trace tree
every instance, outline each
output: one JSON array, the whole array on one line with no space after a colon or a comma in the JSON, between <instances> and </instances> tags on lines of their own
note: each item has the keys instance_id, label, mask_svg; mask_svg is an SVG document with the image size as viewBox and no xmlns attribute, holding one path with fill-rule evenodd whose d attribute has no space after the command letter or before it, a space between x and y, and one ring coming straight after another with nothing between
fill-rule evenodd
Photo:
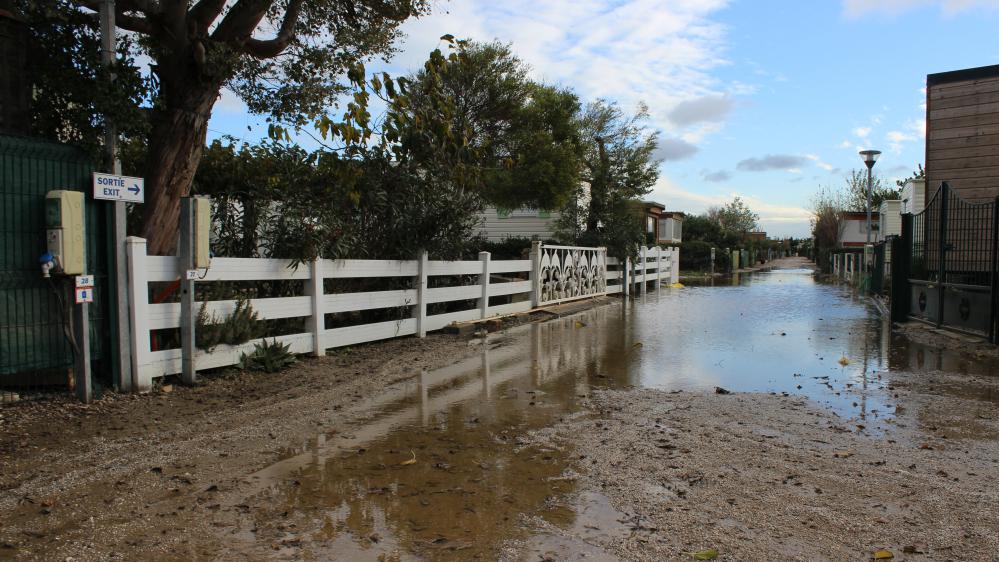
<instances>
[{"instance_id":1,"label":"tree","mask_svg":"<svg viewBox=\"0 0 999 562\"><path fill-rule=\"evenodd\" d=\"M27 65L28 80L32 87L31 129L33 134L59 142L73 144L85 150L97 161L103 160L102 145L106 119L113 121L122 135L132 137L146 134L148 125L144 110L139 107L149 96L149 84L140 74L131 55L136 46L131 37L124 36L118 45L115 65L106 69L101 63L100 37L96 19L72 6L71 0L18 0L16 9L28 24L31 64Z\"/></svg>"},{"instance_id":2,"label":"tree","mask_svg":"<svg viewBox=\"0 0 999 562\"><path fill-rule=\"evenodd\" d=\"M345 74L354 84L364 81L362 62L372 56L390 54L400 22L428 11L428 0L196 0L117 0L116 26L136 34L136 49L153 60L146 198L142 231L153 254L171 253L175 245L180 197L188 194L204 148L209 117L223 87L229 88L245 101L251 111L268 115L273 124L302 126L323 116L351 88L341 80ZM368 116L365 108L366 94L359 91L348 103L344 121L359 125L332 130L350 143L365 135ZM74 4L97 12L101 0L73 0Z\"/></svg>"},{"instance_id":3,"label":"tree","mask_svg":"<svg viewBox=\"0 0 999 562\"><path fill-rule=\"evenodd\" d=\"M844 209L846 194L829 189L820 188L818 192L812 198L812 217L811 222L814 245L815 259L820 268L828 268L828 255L838 244L841 231L840 213Z\"/></svg>"},{"instance_id":4,"label":"tree","mask_svg":"<svg viewBox=\"0 0 999 562\"><path fill-rule=\"evenodd\" d=\"M658 145L658 132L647 130L645 124L649 118L648 107L641 105L635 115L628 118L616 103L598 100L587 105L581 119L583 142L583 181L589 185L589 210L586 220L586 231L595 231L602 219L610 215L617 201L635 199L647 194L658 179L660 161L652 157Z\"/></svg>"},{"instance_id":5,"label":"tree","mask_svg":"<svg viewBox=\"0 0 999 562\"><path fill-rule=\"evenodd\" d=\"M526 206L544 209L558 209L564 205L579 183L579 132L576 117L579 107L578 97L571 91L532 82L527 77L528 67L511 52L510 46L497 42L482 44L458 40L453 54L439 71L428 67L409 78L409 94L392 109L407 119L407 125L399 128L405 157L418 161L426 173L445 176L480 195L486 202L502 207ZM413 130L413 125L429 121L440 122L446 129L436 136L437 142L428 142L428 131ZM451 146L455 138L461 139L459 151ZM435 96L447 102L440 106L434 102Z\"/></svg>"},{"instance_id":6,"label":"tree","mask_svg":"<svg viewBox=\"0 0 999 562\"><path fill-rule=\"evenodd\" d=\"M658 133L647 128L648 110L643 104L633 116L627 117L616 103L598 100L587 105L579 117L581 130L582 158L581 184L567 206L563 208L558 228L560 238L570 242L607 247L610 255L622 258L632 255L638 245L645 242L643 224L636 219L633 202L648 193L658 179L660 161L652 157L658 144Z\"/></svg>"},{"instance_id":7,"label":"tree","mask_svg":"<svg viewBox=\"0 0 999 562\"><path fill-rule=\"evenodd\" d=\"M855 211L867 211L867 198L868 184L866 171L853 169L845 179L846 185L846 191L844 205L844 210ZM891 188L881 176L873 175L871 183L871 211L878 209L884 200L898 199L900 195L900 188Z\"/></svg>"},{"instance_id":8,"label":"tree","mask_svg":"<svg viewBox=\"0 0 999 562\"><path fill-rule=\"evenodd\" d=\"M913 171L912 175L906 178L900 180L896 180L896 184L898 188L903 188L907 182L915 180L925 180L925 171L922 164L920 163L917 170Z\"/></svg>"},{"instance_id":9,"label":"tree","mask_svg":"<svg viewBox=\"0 0 999 562\"><path fill-rule=\"evenodd\" d=\"M740 197L736 196L732 201L722 206L716 206L710 207L707 211L707 216L718 224L724 231L741 234L757 230L759 216L750 209Z\"/></svg>"}]
</instances>

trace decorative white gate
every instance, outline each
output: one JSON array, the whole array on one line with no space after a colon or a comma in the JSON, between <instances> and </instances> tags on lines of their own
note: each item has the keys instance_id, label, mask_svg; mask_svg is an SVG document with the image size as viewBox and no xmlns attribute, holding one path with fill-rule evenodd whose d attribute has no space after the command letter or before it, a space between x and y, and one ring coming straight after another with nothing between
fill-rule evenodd
<instances>
[{"instance_id":1,"label":"decorative white gate","mask_svg":"<svg viewBox=\"0 0 999 562\"><path fill-rule=\"evenodd\" d=\"M606 274L606 248L588 247L552 246L539 244L535 248L537 305L544 305L603 295L607 293Z\"/></svg>"}]
</instances>

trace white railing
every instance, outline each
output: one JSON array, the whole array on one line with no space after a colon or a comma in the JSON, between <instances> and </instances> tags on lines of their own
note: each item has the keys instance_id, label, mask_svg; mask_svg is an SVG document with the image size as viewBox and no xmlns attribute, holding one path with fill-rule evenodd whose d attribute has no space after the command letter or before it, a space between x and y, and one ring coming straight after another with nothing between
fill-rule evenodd
<instances>
[{"instance_id":1,"label":"white railing","mask_svg":"<svg viewBox=\"0 0 999 562\"><path fill-rule=\"evenodd\" d=\"M319 259L292 269L290 260L255 258L214 258L208 270L198 270L197 286L222 281L268 281L301 282L301 289L292 296L248 300L260 320L301 319L305 331L265 338L289 345L292 353L321 355L332 348L414 334L420 336L451 324L523 312L539 306L630 290L622 284L623 270L615 259L606 257L606 249L547 246L536 243L528 260L492 260L489 252L481 252L477 261L431 261L425 252L416 260L339 260ZM148 390L155 378L182 372L182 348L153 349L153 332L181 328L181 302L151 303L151 284L165 285L176 282L184 274L177 256L147 256L145 239L132 237L127 240L133 377L136 390ZM656 281L675 282L678 276L677 249L642 248L629 280L635 284ZM195 371L237 364L243 353L250 353L263 338L238 345L216 345L211 351L194 350ZM375 291L326 293L326 279L362 279L409 278L410 282L397 284L406 287ZM326 315L393 308L390 320L327 329ZM217 300L203 303L208 316L223 319L236 308L235 300ZM446 312L428 313L428 305L468 301L468 306ZM434 278L459 276L474 279L473 284L445 286ZM504 304L489 305L492 297L507 297ZM200 310L203 302L194 302L195 310Z\"/></svg>"},{"instance_id":2,"label":"white railing","mask_svg":"<svg viewBox=\"0 0 999 562\"><path fill-rule=\"evenodd\" d=\"M411 334L424 335L453 323L529 311L532 307L532 281L515 279L531 274L531 260L491 261L489 253L483 252L477 261L433 261L424 253L419 260L317 260L291 269L289 260L242 258L214 258L209 269L199 271L198 284L222 281L300 281L303 287L299 296L251 299L249 303L261 320L306 318L304 332L265 338L289 345L293 353L322 355L327 349ZM132 237L128 241L133 369L139 391L149 389L153 378L182 372L182 349L152 350L152 331L179 328L181 324L181 304L176 302L157 304L150 302L150 283L174 283L182 274L177 257L146 256L146 240ZM323 288L325 279L370 278L412 278L411 288L365 292L325 293ZM197 370L228 366L238 363L242 354L251 352L262 339L235 346L217 345L211 352L196 350L195 363ZM392 320L326 329L325 314L397 308L400 316ZM474 300L474 306L461 310L428 315L428 304ZM434 276L475 275L476 284L434 287ZM223 318L234 310L236 301L208 301L205 312ZM510 303L490 306L488 298L510 295Z\"/></svg>"},{"instance_id":3,"label":"white railing","mask_svg":"<svg viewBox=\"0 0 999 562\"><path fill-rule=\"evenodd\" d=\"M653 247L639 247L637 258L633 261L629 258L623 267L619 259L611 257L607 258L608 271L607 276L609 283L607 289L608 294L623 293L628 295L633 284L638 291L644 290L650 281L670 285L679 282L679 247L664 248L653 246ZM630 273L625 281L625 272L630 269Z\"/></svg>"},{"instance_id":4,"label":"white railing","mask_svg":"<svg viewBox=\"0 0 999 562\"><path fill-rule=\"evenodd\" d=\"M537 243L532 250L533 259L537 261L536 289L538 296L538 305L547 305L603 295L607 293L606 280L606 248L594 248L546 245Z\"/></svg>"}]
</instances>

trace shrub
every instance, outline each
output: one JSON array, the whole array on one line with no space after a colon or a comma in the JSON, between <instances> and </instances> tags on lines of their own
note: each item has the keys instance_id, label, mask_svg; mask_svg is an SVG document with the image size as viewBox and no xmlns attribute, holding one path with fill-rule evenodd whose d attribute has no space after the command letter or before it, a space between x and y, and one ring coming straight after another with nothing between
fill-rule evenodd
<instances>
[{"instance_id":1,"label":"shrub","mask_svg":"<svg viewBox=\"0 0 999 562\"><path fill-rule=\"evenodd\" d=\"M711 244L707 242L698 240L682 242L680 246L680 265L681 269L702 271L711 269Z\"/></svg>"},{"instance_id":2,"label":"shrub","mask_svg":"<svg viewBox=\"0 0 999 562\"><path fill-rule=\"evenodd\" d=\"M269 373L276 373L295 363L297 359L290 351L290 344L278 343L275 338L270 343L265 339L262 343L256 344L254 350L250 355L242 354L239 365L241 369L257 370Z\"/></svg>"}]
</instances>

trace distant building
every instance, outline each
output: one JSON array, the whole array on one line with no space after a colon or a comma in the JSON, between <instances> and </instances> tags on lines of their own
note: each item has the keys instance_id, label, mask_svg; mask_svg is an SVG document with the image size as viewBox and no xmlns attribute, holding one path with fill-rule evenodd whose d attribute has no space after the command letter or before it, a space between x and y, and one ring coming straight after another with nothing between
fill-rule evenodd
<instances>
[{"instance_id":1,"label":"distant building","mask_svg":"<svg viewBox=\"0 0 999 562\"><path fill-rule=\"evenodd\" d=\"M843 248L857 247L863 248L867 241L867 213L863 211L859 212L840 212L840 221L838 247ZM878 212L872 212L871 217L871 236L870 241L873 243L878 239L880 216Z\"/></svg>"},{"instance_id":2,"label":"distant building","mask_svg":"<svg viewBox=\"0 0 999 562\"><path fill-rule=\"evenodd\" d=\"M488 207L479 215L480 223L480 232L488 241L497 242L510 238L524 238L540 240L549 240L555 237L556 226L560 216L560 212L525 208L517 209L498 209L494 207Z\"/></svg>"},{"instance_id":3,"label":"distant building","mask_svg":"<svg viewBox=\"0 0 999 562\"><path fill-rule=\"evenodd\" d=\"M767 233L764 231L755 231L751 232L747 232L745 235L745 240L748 242L762 242L766 241L767 237Z\"/></svg>"},{"instance_id":4,"label":"distant building","mask_svg":"<svg viewBox=\"0 0 999 562\"><path fill-rule=\"evenodd\" d=\"M889 236L896 236L901 235L901 212L902 200L884 200L879 208L879 227L877 242Z\"/></svg>"},{"instance_id":5,"label":"distant building","mask_svg":"<svg viewBox=\"0 0 999 562\"><path fill-rule=\"evenodd\" d=\"M652 201L633 201L632 207L636 215L641 222L649 242L659 245L666 245L679 244L682 240L682 223L684 216L683 212L667 211L665 205Z\"/></svg>"},{"instance_id":6,"label":"distant building","mask_svg":"<svg viewBox=\"0 0 999 562\"><path fill-rule=\"evenodd\" d=\"M923 179L911 179L906 181L901 190L900 201L900 213L916 214L924 210L926 202L926 181Z\"/></svg>"}]
</instances>

